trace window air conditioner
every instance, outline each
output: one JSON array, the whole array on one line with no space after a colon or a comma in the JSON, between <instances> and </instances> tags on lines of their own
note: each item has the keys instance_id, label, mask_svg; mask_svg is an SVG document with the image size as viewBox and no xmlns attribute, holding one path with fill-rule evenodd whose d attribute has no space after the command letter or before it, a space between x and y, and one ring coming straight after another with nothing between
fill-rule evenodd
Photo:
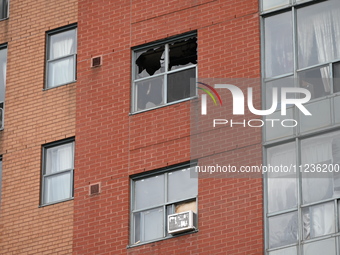
<instances>
[{"instance_id":1,"label":"window air conditioner","mask_svg":"<svg viewBox=\"0 0 340 255\"><path fill-rule=\"evenodd\" d=\"M196 229L194 225L195 220L195 216L196 214L192 211L185 211L187 212L175 213L177 214L168 215L168 220L167 224L168 228L168 233L173 235L176 234L189 231Z\"/></svg>"}]
</instances>

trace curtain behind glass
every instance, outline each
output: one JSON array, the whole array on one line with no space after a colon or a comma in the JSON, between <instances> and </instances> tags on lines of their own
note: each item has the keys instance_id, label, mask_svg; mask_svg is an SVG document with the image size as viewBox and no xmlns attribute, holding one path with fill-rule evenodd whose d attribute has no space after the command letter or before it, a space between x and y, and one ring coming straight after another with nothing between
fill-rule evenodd
<instances>
[{"instance_id":1,"label":"curtain behind glass","mask_svg":"<svg viewBox=\"0 0 340 255\"><path fill-rule=\"evenodd\" d=\"M74 59L73 55L76 54L77 49L76 36L76 30L74 29L64 32L60 33L50 36L49 60L48 67L48 87L52 87L58 85L67 83L75 80L75 75L74 71L75 67Z\"/></svg>"},{"instance_id":2,"label":"curtain behind glass","mask_svg":"<svg viewBox=\"0 0 340 255\"><path fill-rule=\"evenodd\" d=\"M318 64L329 62L340 57L340 47L339 43L340 33L340 19L339 15L340 9L340 1L336 0L331 1L326 1L321 3L298 9L297 11L298 43L299 59L298 63L300 68L302 68Z\"/></svg>"},{"instance_id":3,"label":"curtain behind glass","mask_svg":"<svg viewBox=\"0 0 340 255\"><path fill-rule=\"evenodd\" d=\"M61 145L59 146L47 149L46 170L45 174L51 174L66 170L71 170L73 167L73 144L71 143L69 144Z\"/></svg>"},{"instance_id":4,"label":"curtain behind glass","mask_svg":"<svg viewBox=\"0 0 340 255\"><path fill-rule=\"evenodd\" d=\"M71 191L71 174L72 173L68 172L63 174L51 176L45 178L45 197L44 201L45 203L49 203L66 199L71 197L72 196Z\"/></svg>"}]
</instances>

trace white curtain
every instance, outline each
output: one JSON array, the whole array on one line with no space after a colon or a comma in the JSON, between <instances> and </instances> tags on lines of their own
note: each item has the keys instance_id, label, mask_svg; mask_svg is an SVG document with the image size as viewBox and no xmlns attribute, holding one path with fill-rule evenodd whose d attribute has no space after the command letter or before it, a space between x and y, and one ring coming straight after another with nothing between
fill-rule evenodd
<instances>
[{"instance_id":1,"label":"white curtain","mask_svg":"<svg viewBox=\"0 0 340 255\"><path fill-rule=\"evenodd\" d=\"M46 170L46 174L51 174L59 172L65 170L69 170L73 168L73 148L72 144L66 144L60 146L51 148L47 150L47 159Z\"/></svg>"},{"instance_id":2,"label":"white curtain","mask_svg":"<svg viewBox=\"0 0 340 255\"><path fill-rule=\"evenodd\" d=\"M338 1L327 1L307 7L299 9L297 14L298 16L298 34L299 56L299 68L307 67L314 64L330 62L340 56L340 47L339 43L340 35L340 19L339 15L340 9L340 5ZM321 73L323 78L325 74Z\"/></svg>"},{"instance_id":3,"label":"white curtain","mask_svg":"<svg viewBox=\"0 0 340 255\"><path fill-rule=\"evenodd\" d=\"M303 215L303 219L304 239L308 239L332 233L335 231L334 202L325 203L304 208ZM324 164L329 165L333 163L333 147L334 149L333 139L336 137L333 132L332 134L317 137L305 140L301 144L301 155L302 165L307 165L306 169L311 169L312 164ZM329 172L323 173L310 172L308 173L303 173L302 188L303 202L307 203L320 201L334 196L334 188L333 173Z\"/></svg>"},{"instance_id":4,"label":"white curtain","mask_svg":"<svg viewBox=\"0 0 340 255\"><path fill-rule=\"evenodd\" d=\"M71 191L71 174L72 173L68 172L63 174L47 177L45 180L45 203L49 203L69 198L72 196Z\"/></svg>"},{"instance_id":5,"label":"white curtain","mask_svg":"<svg viewBox=\"0 0 340 255\"><path fill-rule=\"evenodd\" d=\"M51 176L45 176L45 203L48 203L69 198L72 196L71 189L72 185L71 183L72 179L71 172L66 170L73 170L73 144L71 143L51 148L47 150L46 174ZM60 174L55 174L62 171L67 171ZM49 175L53 173L55 175Z\"/></svg>"},{"instance_id":6,"label":"white curtain","mask_svg":"<svg viewBox=\"0 0 340 255\"><path fill-rule=\"evenodd\" d=\"M49 59L50 60L48 68L48 83L49 87L55 86L73 81L75 78L74 71L75 67L74 56L72 55L76 53L76 30L71 30L51 36L51 42L50 46ZM65 56L70 56L61 59L60 58Z\"/></svg>"}]
</instances>

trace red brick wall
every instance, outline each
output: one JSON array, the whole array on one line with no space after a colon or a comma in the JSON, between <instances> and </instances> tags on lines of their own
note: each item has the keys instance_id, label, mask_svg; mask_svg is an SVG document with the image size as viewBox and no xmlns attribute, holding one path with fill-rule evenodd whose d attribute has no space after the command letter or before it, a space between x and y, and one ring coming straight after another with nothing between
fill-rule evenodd
<instances>
[{"instance_id":1,"label":"red brick wall","mask_svg":"<svg viewBox=\"0 0 340 255\"><path fill-rule=\"evenodd\" d=\"M185 102L129 116L131 89L131 47L132 47L197 29L198 39L198 69L199 77L238 78L254 78L260 76L260 61L258 1L209 1L205 0L189 1L97 1L79 0L79 40L76 125L76 155L74 217L74 254L207 254L263 254L262 193L262 179L199 179L198 206L199 232L192 234L126 249L129 242L129 175L190 160L190 102ZM257 129L248 134L244 129L233 129L233 162L261 162L261 130ZM88 184L101 182L102 191L100 195L89 197ZM90 69L90 57L103 54L103 66ZM239 145L249 149L238 150Z\"/></svg>"},{"instance_id":2,"label":"red brick wall","mask_svg":"<svg viewBox=\"0 0 340 255\"><path fill-rule=\"evenodd\" d=\"M0 209L0 254L72 254L73 220L73 201L53 205L39 208L41 168L41 145L50 142L74 136L75 132L75 83L45 91L43 91L44 83L45 53L45 32L51 29L77 22L77 3L73 0L47 1L28 1L10 0L9 19L0 21L0 44L8 42L7 81L5 107L5 128L0 133L0 152L3 156L3 164L2 195Z\"/></svg>"}]
</instances>

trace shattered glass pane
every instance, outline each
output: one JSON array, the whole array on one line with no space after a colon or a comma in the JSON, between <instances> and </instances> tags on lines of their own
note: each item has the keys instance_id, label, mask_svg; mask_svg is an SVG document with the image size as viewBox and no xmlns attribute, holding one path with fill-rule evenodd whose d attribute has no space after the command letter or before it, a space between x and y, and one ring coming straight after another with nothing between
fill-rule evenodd
<instances>
[{"instance_id":1,"label":"shattered glass pane","mask_svg":"<svg viewBox=\"0 0 340 255\"><path fill-rule=\"evenodd\" d=\"M149 49L145 51L137 53L137 58L135 62L136 66L136 79L137 79L154 75L154 74L158 74L165 71L164 66L164 46L161 47Z\"/></svg>"},{"instance_id":2,"label":"shattered glass pane","mask_svg":"<svg viewBox=\"0 0 340 255\"><path fill-rule=\"evenodd\" d=\"M193 38L187 39L182 41L174 42L176 43L169 44L169 66L168 71L190 65L195 64L197 64L197 38L195 37Z\"/></svg>"},{"instance_id":3,"label":"shattered glass pane","mask_svg":"<svg viewBox=\"0 0 340 255\"><path fill-rule=\"evenodd\" d=\"M169 74L168 76L167 85L167 101L168 103L195 96L195 84L193 79L190 78L196 78L196 69L194 68L193 68L185 70Z\"/></svg>"},{"instance_id":4,"label":"shattered glass pane","mask_svg":"<svg viewBox=\"0 0 340 255\"><path fill-rule=\"evenodd\" d=\"M163 95L163 76L159 76L154 78L153 78L142 81L136 83L137 87L137 110L143 110L155 107L164 104Z\"/></svg>"}]
</instances>

